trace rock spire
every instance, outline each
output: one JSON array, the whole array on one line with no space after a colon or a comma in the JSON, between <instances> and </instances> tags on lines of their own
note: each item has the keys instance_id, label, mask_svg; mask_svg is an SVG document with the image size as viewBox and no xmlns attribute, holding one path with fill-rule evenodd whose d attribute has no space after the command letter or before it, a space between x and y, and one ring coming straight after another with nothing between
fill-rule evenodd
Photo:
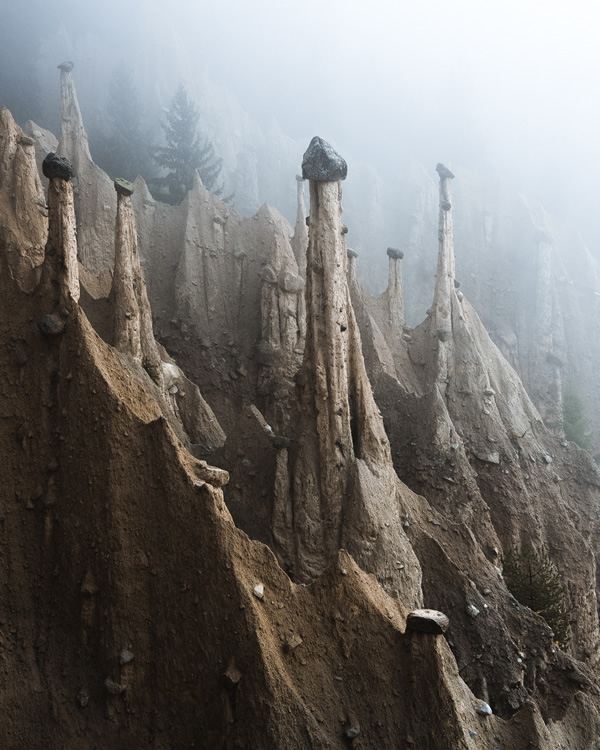
<instances>
[{"instance_id":1,"label":"rock spire","mask_svg":"<svg viewBox=\"0 0 600 750\"><path fill-rule=\"evenodd\" d=\"M51 152L46 157L42 166L44 175L49 178L48 196L49 230L45 256L45 266L46 282L53 291L52 298L57 307L56 313L62 318L68 315L72 302L78 302L80 296L79 273L77 254L76 221L74 208L73 187L71 178L74 174L73 167L68 160Z\"/></svg>"},{"instance_id":2,"label":"rock spire","mask_svg":"<svg viewBox=\"0 0 600 750\"><path fill-rule=\"evenodd\" d=\"M299 378L302 417L299 425L297 458L292 469L293 523L288 543L280 552L299 580L307 581L321 574L337 555L341 547L347 549L364 569L374 573L388 589L399 592L407 603L420 601L420 568L402 528L400 513L399 482L393 470L388 440L366 374L358 328L352 307L347 279L347 251L341 220L341 181L346 173L345 162L327 143L315 137L305 155L302 173L310 179L310 212L306 299L307 317L307 334L303 366ZM403 572L390 570L384 560L403 559Z\"/></svg>"},{"instance_id":3,"label":"rock spire","mask_svg":"<svg viewBox=\"0 0 600 750\"><path fill-rule=\"evenodd\" d=\"M306 212L304 192L304 178L300 175L296 175L297 187L297 209L296 222L294 232L292 239L292 246L297 263L300 275L304 278L306 274L306 255L308 243L308 228L306 222Z\"/></svg>"}]
</instances>

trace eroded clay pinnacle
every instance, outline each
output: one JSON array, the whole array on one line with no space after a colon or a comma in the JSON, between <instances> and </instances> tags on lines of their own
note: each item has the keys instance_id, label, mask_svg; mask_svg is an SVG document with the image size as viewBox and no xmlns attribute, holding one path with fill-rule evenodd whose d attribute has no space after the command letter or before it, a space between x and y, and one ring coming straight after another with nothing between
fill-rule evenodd
<instances>
[{"instance_id":1,"label":"eroded clay pinnacle","mask_svg":"<svg viewBox=\"0 0 600 750\"><path fill-rule=\"evenodd\" d=\"M311 141L303 157L302 168L302 177L311 181L328 182L333 182L346 179L347 173L347 162L335 151L331 145L316 135Z\"/></svg>"}]
</instances>

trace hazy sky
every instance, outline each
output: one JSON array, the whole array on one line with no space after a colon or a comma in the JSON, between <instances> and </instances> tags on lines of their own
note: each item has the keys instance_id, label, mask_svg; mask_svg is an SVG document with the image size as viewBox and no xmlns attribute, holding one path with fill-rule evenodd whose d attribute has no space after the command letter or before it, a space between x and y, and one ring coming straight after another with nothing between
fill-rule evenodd
<instances>
[{"instance_id":1,"label":"hazy sky","mask_svg":"<svg viewBox=\"0 0 600 750\"><path fill-rule=\"evenodd\" d=\"M590 0L545 0L416 0L410 3L387 0L198 0L143 0L91 2L84 0L25 0L17 6L14 0L0 0L8 17L21 13L27 29L28 19L43 18L44 32L53 33L63 23L71 36L97 34L122 57L130 55L143 65L144 56L153 54L145 36L147 28L163 30L165 45L179 37L193 66L207 69L212 80L231 89L251 116L265 125L274 117L293 138L309 138L317 132L389 176L411 155L433 167L437 161L510 177L517 188L542 197L552 212L575 218L591 242L595 224L595 176L600 170L600 116L599 112L600 46L598 35L600 12Z\"/></svg>"}]
</instances>

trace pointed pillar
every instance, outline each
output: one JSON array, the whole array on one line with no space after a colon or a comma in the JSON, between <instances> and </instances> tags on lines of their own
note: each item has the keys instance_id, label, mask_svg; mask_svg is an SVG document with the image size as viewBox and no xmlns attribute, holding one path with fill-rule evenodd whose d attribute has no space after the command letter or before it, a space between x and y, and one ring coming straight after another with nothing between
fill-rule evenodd
<instances>
[{"instance_id":1,"label":"pointed pillar","mask_svg":"<svg viewBox=\"0 0 600 750\"><path fill-rule=\"evenodd\" d=\"M403 288L401 262L405 254L396 248L388 247L387 252L389 263L387 294L387 303L388 321L390 328L401 336L404 323Z\"/></svg>"},{"instance_id":2,"label":"pointed pillar","mask_svg":"<svg viewBox=\"0 0 600 750\"><path fill-rule=\"evenodd\" d=\"M452 202L451 181L455 175L441 163L435 167L440 179L439 188L439 226L438 233L439 245L435 289L432 310L432 321L434 330L438 340L436 375L439 384L444 390L449 378L449 360L452 347L453 328L452 309L455 293L454 279L455 275L455 261L453 241Z\"/></svg>"},{"instance_id":3,"label":"pointed pillar","mask_svg":"<svg viewBox=\"0 0 600 750\"><path fill-rule=\"evenodd\" d=\"M114 183L117 194L117 216L115 232L115 261L113 281L113 291L115 304L114 321L114 346L120 351L140 361L154 381L160 386L163 382L162 363L153 334L151 310L140 265L136 225L131 198L134 185L118 177Z\"/></svg>"},{"instance_id":4,"label":"pointed pillar","mask_svg":"<svg viewBox=\"0 0 600 750\"><path fill-rule=\"evenodd\" d=\"M300 275L304 278L306 277L306 256L308 244L308 228L306 222L306 211L304 195L304 178L297 174L297 213L294 234L292 240L292 246L297 263Z\"/></svg>"},{"instance_id":5,"label":"pointed pillar","mask_svg":"<svg viewBox=\"0 0 600 750\"><path fill-rule=\"evenodd\" d=\"M60 101L61 123L61 135L58 150L60 154L66 154L73 162L76 173L80 173L79 161L82 156L91 162L92 158L89 149L88 138L85 129L77 97L72 74L74 64L69 61L57 66L60 70Z\"/></svg>"},{"instance_id":6,"label":"pointed pillar","mask_svg":"<svg viewBox=\"0 0 600 750\"><path fill-rule=\"evenodd\" d=\"M42 165L43 173L49 180L48 197L48 219L49 223L48 242L46 247L45 272L46 280L56 291L53 295L59 316L66 317L73 302L78 302L80 296L79 273L77 255L76 224L73 197L73 188L71 179L75 173L73 167L67 159L52 152L47 155Z\"/></svg>"},{"instance_id":7,"label":"pointed pillar","mask_svg":"<svg viewBox=\"0 0 600 750\"><path fill-rule=\"evenodd\" d=\"M364 569L374 573L388 590L401 592L407 601L421 601L420 568L404 532L400 518L399 482L393 468L389 444L380 413L375 403L365 367L359 330L350 299L347 250L341 216L341 181L346 178L347 163L322 139L314 138L304 156L303 177L310 180L310 212L306 291L307 334L303 367L298 380L301 418L296 429L298 445L291 480L293 512L277 517L291 519L290 540L294 550L293 571L298 580L309 581L321 574L337 557L340 549L346 549ZM388 559L406 559L405 578L389 570Z\"/></svg>"}]
</instances>

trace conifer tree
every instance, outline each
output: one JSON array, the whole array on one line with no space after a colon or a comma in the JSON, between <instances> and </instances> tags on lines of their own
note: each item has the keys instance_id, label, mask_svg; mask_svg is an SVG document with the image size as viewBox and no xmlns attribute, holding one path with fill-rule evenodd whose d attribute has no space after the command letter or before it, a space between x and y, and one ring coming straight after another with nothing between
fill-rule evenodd
<instances>
[{"instance_id":1,"label":"conifer tree","mask_svg":"<svg viewBox=\"0 0 600 750\"><path fill-rule=\"evenodd\" d=\"M159 186L164 186L168 192L164 197L167 201L175 204L180 203L193 185L195 171L198 171L205 187L219 197L224 189L221 182L222 159L216 157L213 145L208 139L201 139L198 133L199 112L195 104L189 99L184 86L180 85L172 100L170 108L166 115L166 121L162 125L167 145L153 148L153 158L160 167L169 170L165 176L155 181Z\"/></svg>"},{"instance_id":2,"label":"conifer tree","mask_svg":"<svg viewBox=\"0 0 600 750\"><path fill-rule=\"evenodd\" d=\"M552 629L556 643L563 648L567 647L570 641L569 614L566 606L564 589L560 581L560 577L546 551L542 549L538 554L530 544L526 544L520 549L515 547L508 551L503 561L503 575L508 589L519 602L542 616Z\"/></svg>"}]
</instances>

